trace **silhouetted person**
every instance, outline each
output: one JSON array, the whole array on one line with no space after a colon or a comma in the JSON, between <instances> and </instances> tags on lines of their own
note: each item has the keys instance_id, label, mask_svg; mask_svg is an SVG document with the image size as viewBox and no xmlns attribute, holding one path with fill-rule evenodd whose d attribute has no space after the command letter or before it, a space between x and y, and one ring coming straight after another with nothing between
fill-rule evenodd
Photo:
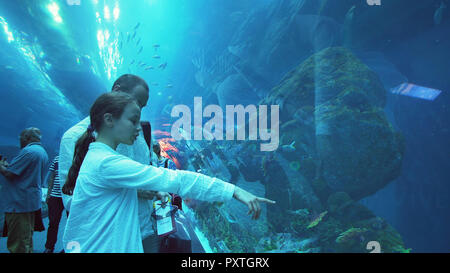
<instances>
[{"instance_id":1,"label":"silhouetted person","mask_svg":"<svg viewBox=\"0 0 450 273\"><path fill-rule=\"evenodd\" d=\"M59 225L64 207L62 199L61 183L58 172L59 156L56 156L53 161L49 168L48 185L48 190L46 200L48 207L48 212L49 224L47 232L47 238L44 253L53 253L55 245L57 240Z\"/></svg>"},{"instance_id":2,"label":"silhouetted person","mask_svg":"<svg viewBox=\"0 0 450 273\"><path fill-rule=\"evenodd\" d=\"M41 131L37 128L26 128L20 135L20 144L21 150L18 156L13 159L10 164L4 159L0 161L0 173L6 177L6 182L3 186L2 191L1 200L5 209L5 216L8 240L7 241L7 248L12 253L33 253L33 232L35 229L35 223L38 222L42 223L42 219L36 219L41 217L40 211L41 207L41 188L46 173L45 169L48 162L48 155L40 143L41 137Z\"/></svg>"}]
</instances>

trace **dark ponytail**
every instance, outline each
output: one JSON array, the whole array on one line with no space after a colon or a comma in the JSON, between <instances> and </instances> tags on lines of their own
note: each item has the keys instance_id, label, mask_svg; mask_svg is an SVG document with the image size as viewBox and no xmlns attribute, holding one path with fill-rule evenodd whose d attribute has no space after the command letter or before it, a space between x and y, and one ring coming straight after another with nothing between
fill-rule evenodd
<instances>
[{"instance_id":1,"label":"dark ponytail","mask_svg":"<svg viewBox=\"0 0 450 273\"><path fill-rule=\"evenodd\" d=\"M113 92L109 93L106 93L100 96L94 103L90 110L90 119L91 123L85 133L80 137L76 143L72 164L69 170L67 178L61 192L67 195L72 195L74 191L80 168L87 153L91 143L95 141L94 130L98 132L103 124L104 115L109 112L114 118L119 119L121 116L126 106L130 103L136 103L132 96L123 92Z\"/></svg>"},{"instance_id":2,"label":"dark ponytail","mask_svg":"<svg viewBox=\"0 0 450 273\"><path fill-rule=\"evenodd\" d=\"M62 192L67 195L72 195L81 166L89 148L90 143L94 142L95 138L92 131L88 130L78 139L76 143L73 161L68 173L67 179L62 189Z\"/></svg>"}]
</instances>

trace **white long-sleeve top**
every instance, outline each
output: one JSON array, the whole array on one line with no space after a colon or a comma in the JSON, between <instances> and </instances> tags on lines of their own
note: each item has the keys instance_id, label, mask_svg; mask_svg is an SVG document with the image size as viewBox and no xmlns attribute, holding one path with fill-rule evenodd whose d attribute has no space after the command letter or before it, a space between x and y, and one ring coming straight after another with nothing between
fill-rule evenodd
<instances>
[{"instance_id":1,"label":"white long-sleeve top","mask_svg":"<svg viewBox=\"0 0 450 273\"><path fill-rule=\"evenodd\" d=\"M59 156L59 167L58 171L61 182L61 189L64 184L68 175L69 170L72 164L76 142L82 134L86 132L90 122L90 117L88 116L65 132L61 140ZM141 130L139 135L133 145L119 144L116 150L121 154L126 156L140 163L147 165L150 163L150 155L154 158L153 162L156 166L157 159L156 155L149 149ZM153 210L152 204L152 200L147 200L142 198L138 198L139 206L139 215L142 239L154 233L153 226L149 216L150 216ZM66 210L70 211L70 208L72 197L61 193L64 206Z\"/></svg>"},{"instance_id":2,"label":"white long-sleeve top","mask_svg":"<svg viewBox=\"0 0 450 273\"><path fill-rule=\"evenodd\" d=\"M120 154L107 145L99 142L90 143L88 152L80 169L74 192L69 216L63 238L63 242L67 252L79 251L85 253L108 253L112 252L127 253L138 253L143 251L138 215L137 189L171 192L184 197L207 201L227 201L232 198L235 186L222 180L197 173L186 171L165 169L142 164Z\"/></svg>"}]
</instances>

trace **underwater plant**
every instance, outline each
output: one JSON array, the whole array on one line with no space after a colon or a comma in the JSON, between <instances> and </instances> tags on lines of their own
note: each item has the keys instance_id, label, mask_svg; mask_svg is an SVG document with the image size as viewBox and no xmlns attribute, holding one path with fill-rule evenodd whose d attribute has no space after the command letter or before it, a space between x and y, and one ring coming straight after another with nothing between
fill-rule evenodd
<instances>
[{"instance_id":1,"label":"underwater plant","mask_svg":"<svg viewBox=\"0 0 450 273\"><path fill-rule=\"evenodd\" d=\"M340 234L336 239L336 243L340 244L351 243L355 240L361 240L362 242L363 234L365 234L368 230L365 228L355 228L353 227L349 229Z\"/></svg>"}]
</instances>

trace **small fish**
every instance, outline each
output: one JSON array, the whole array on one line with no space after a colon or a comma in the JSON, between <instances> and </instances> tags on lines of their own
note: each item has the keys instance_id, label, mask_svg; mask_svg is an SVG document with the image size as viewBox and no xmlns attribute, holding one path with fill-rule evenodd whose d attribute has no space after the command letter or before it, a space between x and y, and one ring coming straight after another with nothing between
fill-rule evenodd
<instances>
[{"instance_id":1,"label":"small fish","mask_svg":"<svg viewBox=\"0 0 450 273\"><path fill-rule=\"evenodd\" d=\"M139 38L136 44L136 46L138 46L141 40L141 38Z\"/></svg>"},{"instance_id":2,"label":"small fish","mask_svg":"<svg viewBox=\"0 0 450 273\"><path fill-rule=\"evenodd\" d=\"M172 88L174 86L171 84L167 84L166 88L167 87L168 88Z\"/></svg>"},{"instance_id":3,"label":"small fish","mask_svg":"<svg viewBox=\"0 0 450 273\"><path fill-rule=\"evenodd\" d=\"M159 65L158 67L162 69L165 69L167 65L167 62L164 63Z\"/></svg>"},{"instance_id":4,"label":"small fish","mask_svg":"<svg viewBox=\"0 0 450 273\"><path fill-rule=\"evenodd\" d=\"M134 64L135 62L134 58L130 63L130 65Z\"/></svg>"},{"instance_id":5,"label":"small fish","mask_svg":"<svg viewBox=\"0 0 450 273\"><path fill-rule=\"evenodd\" d=\"M131 39L133 40L135 37L137 33L135 30Z\"/></svg>"},{"instance_id":6,"label":"small fish","mask_svg":"<svg viewBox=\"0 0 450 273\"><path fill-rule=\"evenodd\" d=\"M135 25L134 29L135 31L138 27L139 29L140 23L139 21L136 26Z\"/></svg>"},{"instance_id":7,"label":"small fish","mask_svg":"<svg viewBox=\"0 0 450 273\"><path fill-rule=\"evenodd\" d=\"M149 66L144 68L146 70L150 70L154 69L153 66Z\"/></svg>"},{"instance_id":8,"label":"small fish","mask_svg":"<svg viewBox=\"0 0 450 273\"><path fill-rule=\"evenodd\" d=\"M160 56L159 55L155 55L151 58L158 59L160 59Z\"/></svg>"},{"instance_id":9,"label":"small fish","mask_svg":"<svg viewBox=\"0 0 450 273\"><path fill-rule=\"evenodd\" d=\"M141 63L140 66L143 67L147 65L146 63Z\"/></svg>"},{"instance_id":10,"label":"small fish","mask_svg":"<svg viewBox=\"0 0 450 273\"><path fill-rule=\"evenodd\" d=\"M434 22L436 26L440 24L442 22L444 9L447 7L444 2L441 2L441 4L436 10L434 14Z\"/></svg>"},{"instance_id":11,"label":"small fish","mask_svg":"<svg viewBox=\"0 0 450 273\"><path fill-rule=\"evenodd\" d=\"M158 86L158 83L154 82L150 84L153 86Z\"/></svg>"},{"instance_id":12,"label":"small fish","mask_svg":"<svg viewBox=\"0 0 450 273\"><path fill-rule=\"evenodd\" d=\"M143 46L141 46L138 52L139 55L142 51L143 49Z\"/></svg>"},{"instance_id":13,"label":"small fish","mask_svg":"<svg viewBox=\"0 0 450 273\"><path fill-rule=\"evenodd\" d=\"M28 38L29 36L29 34L25 33L27 32L21 31L20 31L22 35Z\"/></svg>"},{"instance_id":14,"label":"small fish","mask_svg":"<svg viewBox=\"0 0 450 273\"><path fill-rule=\"evenodd\" d=\"M296 151L296 148L294 147L295 141L294 141L289 145L283 145L281 148L283 152L292 152Z\"/></svg>"},{"instance_id":15,"label":"small fish","mask_svg":"<svg viewBox=\"0 0 450 273\"><path fill-rule=\"evenodd\" d=\"M154 44L153 47L154 47L156 52L157 48L158 48L161 46L158 44Z\"/></svg>"}]
</instances>

